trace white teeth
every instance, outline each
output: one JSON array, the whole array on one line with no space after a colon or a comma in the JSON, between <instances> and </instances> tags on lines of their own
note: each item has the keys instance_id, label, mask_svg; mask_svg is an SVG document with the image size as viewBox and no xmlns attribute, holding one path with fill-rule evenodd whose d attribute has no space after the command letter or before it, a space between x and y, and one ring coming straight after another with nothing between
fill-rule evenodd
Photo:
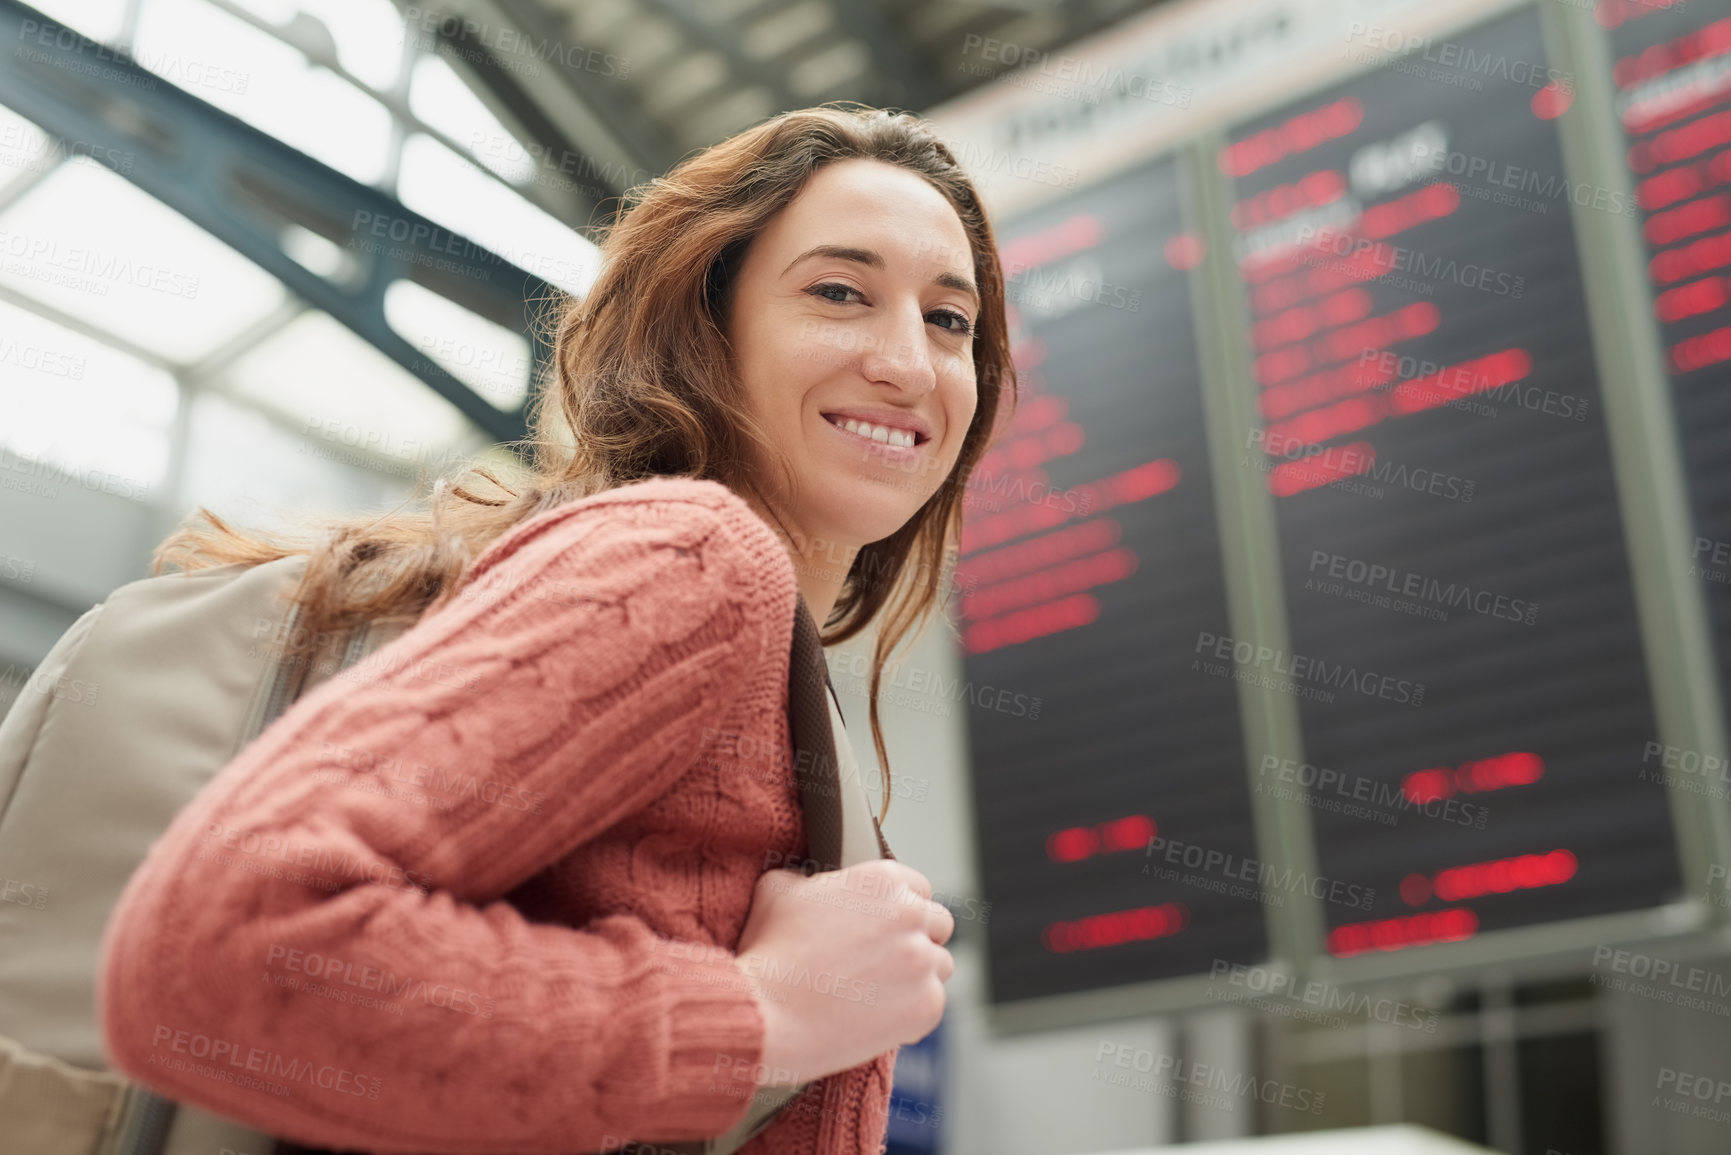
<instances>
[{"instance_id":1,"label":"white teeth","mask_svg":"<svg viewBox=\"0 0 1731 1155\"><path fill-rule=\"evenodd\" d=\"M848 431L867 437L877 442L911 449L917 440L911 431L894 429L845 417L836 422Z\"/></svg>"}]
</instances>

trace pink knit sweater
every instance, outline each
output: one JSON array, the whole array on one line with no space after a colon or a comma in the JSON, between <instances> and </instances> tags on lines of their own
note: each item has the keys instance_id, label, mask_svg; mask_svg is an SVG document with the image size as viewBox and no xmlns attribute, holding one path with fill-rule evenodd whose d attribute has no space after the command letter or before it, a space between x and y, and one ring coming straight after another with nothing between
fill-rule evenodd
<instances>
[{"instance_id":1,"label":"pink knit sweater","mask_svg":"<svg viewBox=\"0 0 1731 1155\"><path fill-rule=\"evenodd\" d=\"M806 857L786 706L796 587L791 560L773 532L736 496L718 483L659 478L570 503L513 526L478 558L463 594L354 667L309 691L214 778L155 845L125 890L104 939L97 997L107 1044L118 1069L161 1093L303 1143L368 1151L572 1155L636 1142L674 1142L721 1134L745 1115L763 1042L762 1014L728 953L738 944L757 877L773 862ZM822 1080L742 1150L753 1155L875 1155L883 1149L894 1052Z\"/></svg>"}]
</instances>

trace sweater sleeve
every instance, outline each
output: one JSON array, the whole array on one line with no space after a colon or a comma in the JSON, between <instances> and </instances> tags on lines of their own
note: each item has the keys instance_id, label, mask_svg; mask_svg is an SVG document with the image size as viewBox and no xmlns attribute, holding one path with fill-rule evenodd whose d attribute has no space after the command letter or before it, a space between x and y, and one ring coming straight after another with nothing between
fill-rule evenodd
<instances>
[{"instance_id":1,"label":"sweater sleeve","mask_svg":"<svg viewBox=\"0 0 1731 1155\"><path fill-rule=\"evenodd\" d=\"M173 822L127 885L103 940L97 1006L110 1054L121 1071L166 1095L305 1143L382 1152L555 1153L596 1150L632 1135L675 1141L724 1133L749 1105L711 1072L760 1059L764 1026L755 1000L725 951L691 951L688 966L659 967L666 945L636 916L610 915L578 929L528 921L502 896L592 836L655 799L697 761L701 743L786 632L775 620L792 601L766 557L780 542L741 501L712 482L648 481L542 513L510 530L478 559L463 593L351 669L315 687L228 764ZM426 782L421 805L404 798L391 781Z\"/></svg>"}]
</instances>

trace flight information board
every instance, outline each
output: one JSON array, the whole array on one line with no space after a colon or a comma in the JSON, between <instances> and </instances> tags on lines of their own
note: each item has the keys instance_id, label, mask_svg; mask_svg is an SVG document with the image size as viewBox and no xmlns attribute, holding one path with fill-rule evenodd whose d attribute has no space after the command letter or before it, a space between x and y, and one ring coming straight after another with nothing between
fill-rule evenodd
<instances>
[{"instance_id":1,"label":"flight information board","mask_svg":"<svg viewBox=\"0 0 1731 1155\"><path fill-rule=\"evenodd\" d=\"M1241 870L1256 854L1234 681L1200 672L1197 639L1228 633L1221 557L1205 439L1187 270L1200 258L1199 241L1183 232L1177 161L1166 158L1134 169L1001 229L1023 401L968 489L959 577L963 667L976 705L967 711L982 891L992 906L986 933L993 1003L1210 971L1215 960L1256 963L1266 955L1262 894L1215 863L1190 868L1189 847L1221 851Z\"/></svg>"},{"instance_id":2,"label":"flight information board","mask_svg":"<svg viewBox=\"0 0 1731 1155\"><path fill-rule=\"evenodd\" d=\"M1537 13L1529 8L1385 59L1369 43L1350 46L1369 71L1235 129L1218 162L1234 183L1235 256L1248 298L1261 427L1250 436L1250 463L1274 495L1292 652L1233 659L1297 698L1305 757L1251 768L1257 789L1277 792L1313 820L1331 955L1346 956L1458 940L1498 929L1656 905L1679 897L1680 881L1666 797L1640 773L1656 734L1571 223L1574 210L1634 214L1633 205L1568 181L1554 121L1573 101L1573 79L1548 66Z\"/></svg>"},{"instance_id":3,"label":"flight information board","mask_svg":"<svg viewBox=\"0 0 1731 1155\"><path fill-rule=\"evenodd\" d=\"M1670 559L1701 582L1714 629L1722 686L1731 686L1731 15L1709 15L1710 5L1691 5L1681 12L1635 4L1615 13L1610 35L1617 113L1627 140L1626 160L1634 180L1653 293L1653 313L1661 334L1688 479L1695 531L1687 557Z\"/></svg>"}]
</instances>

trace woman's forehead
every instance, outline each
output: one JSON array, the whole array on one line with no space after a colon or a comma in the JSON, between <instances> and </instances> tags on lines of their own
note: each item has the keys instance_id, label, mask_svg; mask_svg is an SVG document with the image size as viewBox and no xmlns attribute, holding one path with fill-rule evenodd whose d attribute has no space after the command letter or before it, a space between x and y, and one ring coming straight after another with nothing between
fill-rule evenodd
<instances>
[{"instance_id":1,"label":"woman's forehead","mask_svg":"<svg viewBox=\"0 0 1731 1155\"><path fill-rule=\"evenodd\" d=\"M783 254L783 262L817 245L867 250L881 254L886 261L971 271L975 262L967 233L949 199L920 174L886 162L856 158L819 168L792 201L771 222L759 239Z\"/></svg>"}]
</instances>

